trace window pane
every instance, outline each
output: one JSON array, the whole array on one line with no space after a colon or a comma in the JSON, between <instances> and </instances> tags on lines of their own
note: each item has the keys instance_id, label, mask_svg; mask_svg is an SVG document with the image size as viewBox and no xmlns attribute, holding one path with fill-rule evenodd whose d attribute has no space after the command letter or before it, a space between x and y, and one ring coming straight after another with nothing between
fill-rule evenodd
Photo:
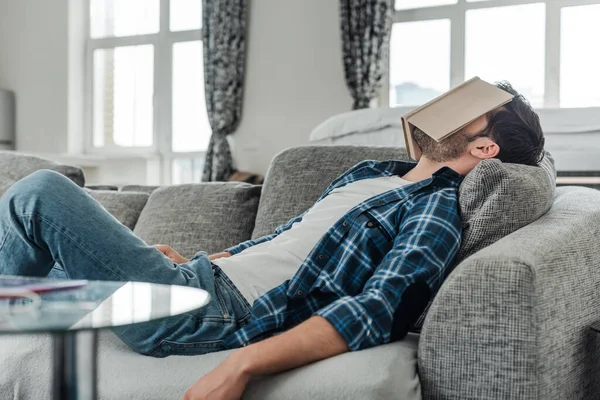
<instances>
[{"instance_id":1,"label":"window pane","mask_svg":"<svg viewBox=\"0 0 600 400\"><path fill-rule=\"evenodd\" d=\"M206 108L204 88L203 57L202 41L192 41L173 44L173 88L172 111L172 149L176 152L202 151L207 149L211 133Z\"/></svg>"},{"instance_id":2,"label":"window pane","mask_svg":"<svg viewBox=\"0 0 600 400\"><path fill-rule=\"evenodd\" d=\"M170 0L170 31L178 31L200 29L202 25L202 13L201 0Z\"/></svg>"},{"instance_id":3,"label":"window pane","mask_svg":"<svg viewBox=\"0 0 600 400\"><path fill-rule=\"evenodd\" d=\"M102 37L125 36L155 33L159 32L159 0L90 0L91 36L94 38Z\"/></svg>"},{"instance_id":4,"label":"window pane","mask_svg":"<svg viewBox=\"0 0 600 400\"><path fill-rule=\"evenodd\" d=\"M198 183L201 182L204 165L204 158L180 158L178 159L174 159L172 165L172 184Z\"/></svg>"},{"instance_id":5,"label":"window pane","mask_svg":"<svg viewBox=\"0 0 600 400\"><path fill-rule=\"evenodd\" d=\"M507 80L536 107L543 106L544 89L545 47L545 4L537 4L511 6L467 11L466 16L465 78L468 79L474 76L478 76L487 81L492 82L500 80ZM510 21L509 28L506 21Z\"/></svg>"},{"instance_id":6,"label":"window pane","mask_svg":"<svg viewBox=\"0 0 600 400\"><path fill-rule=\"evenodd\" d=\"M390 107L420 105L447 91L450 87L450 21L446 19L393 24L390 48Z\"/></svg>"},{"instance_id":7,"label":"window pane","mask_svg":"<svg viewBox=\"0 0 600 400\"><path fill-rule=\"evenodd\" d=\"M589 47L590 39L600 37L600 26L598 22L600 18L600 5L583 6L563 8L561 12L561 34L560 107L581 107L600 106L600 59L594 50Z\"/></svg>"},{"instance_id":8,"label":"window pane","mask_svg":"<svg viewBox=\"0 0 600 400\"><path fill-rule=\"evenodd\" d=\"M457 4L457 0L395 0L395 9L398 10L421 8L435 6L453 4Z\"/></svg>"},{"instance_id":9,"label":"window pane","mask_svg":"<svg viewBox=\"0 0 600 400\"><path fill-rule=\"evenodd\" d=\"M95 51L93 59L94 67L93 122L94 120L93 139L95 147L111 146L134 147L147 147L152 145L153 139L153 110L154 50L152 45L120 47L113 49L100 49Z\"/></svg>"}]
</instances>

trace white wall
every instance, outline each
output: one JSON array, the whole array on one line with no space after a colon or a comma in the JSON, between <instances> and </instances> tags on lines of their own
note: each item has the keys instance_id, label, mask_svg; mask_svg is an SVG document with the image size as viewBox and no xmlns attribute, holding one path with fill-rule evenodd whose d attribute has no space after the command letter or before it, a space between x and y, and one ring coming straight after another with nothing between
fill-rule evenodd
<instances>
[{"instance_id":1,"label":"white wall","mask_svg":"<svg viewBox=\"0 0 600 400\"><path fill-rule=\"evenodd\" d=\"M67 151L68 114L67 110L68 102L68 0L0 0L0 87L12 90L17 93L16 143L19 150L30 152L46 152L59 153Z\"/></svg>"},{"instance_id":2,"label":"white wall","mask_svg":"<svg viewBox=\"0 0 600 400\"><path fill-rule=\"evenodd\" d=\"M350 110L352 102L344 80L338 10L339 0L252 0L249 19L245 94L243 116L239 129L233 137L234 155L239 169L261 173L265 172L273 155L288 147L307 144L310 132L317 125L332 115Z\"/></svg>"},{"instance_id":3,"label":"white wall","mask_svg":"<svg viewBox=\"0 0 600 400\"><path fill-rule=\"evenodd\" d=\"M338 0L250 0L247 64L243 119L236 134L232 136L232 146L237 165L241 169L264 174L274 154L288 147L306 144L311 130L328 117L351 109L351 99L344 82L339 27ZM17 150L40 153L75 153L83 149L80 138L83 108L80 100L84 82L81 72L76 70L83 56L82 42L76 38L83 33L76 21L82 14L69 17L69 4L72 12L81 13L80 3L86 0L0 0L0 86L17 92Z\"/></svg>"}]
</instances>

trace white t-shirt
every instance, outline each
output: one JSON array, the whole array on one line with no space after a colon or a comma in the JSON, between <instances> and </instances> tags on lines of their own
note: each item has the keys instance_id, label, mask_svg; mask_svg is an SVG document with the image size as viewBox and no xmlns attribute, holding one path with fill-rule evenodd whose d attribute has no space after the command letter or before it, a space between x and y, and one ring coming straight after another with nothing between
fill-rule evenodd
<instances>
[{"instance_id":1,"label":"white t-shirt","mask_svg":"<svg viewBox=\"0 0 600 400\"><path fill-rule=\"evenodd\" d=\"M300 222L293 224L291 228L269 241L251 247L231 257L214 260L213 263L219 266L233 282L251 305L255 300L293 276L318 242L329 229L333 225L349 211L359 204L372 197L387 191L412 183L397 176L388 176L359 180L334 190L327 196L312 207Z\"/></svg>"}]
</instances>

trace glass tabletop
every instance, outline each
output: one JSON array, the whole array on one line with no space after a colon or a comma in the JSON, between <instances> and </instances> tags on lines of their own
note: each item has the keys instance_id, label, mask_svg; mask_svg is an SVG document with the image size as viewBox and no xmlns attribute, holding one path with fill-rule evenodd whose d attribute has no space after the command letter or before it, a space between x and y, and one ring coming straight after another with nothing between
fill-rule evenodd
<instances>
[{"instance_id":1,"label":"glass tabletop","mask_svg":"<svg viewBox=\"0 0 600 400\"><path fill-rule=\"evenodd\" d=\"M75 281L0 276L0 333L47 332L57 332L103 328L127 325L155 320L198 310L208 304L210 297L205 290L181 286L163 285L139 282Z\"/></svg>"}]
</instances>

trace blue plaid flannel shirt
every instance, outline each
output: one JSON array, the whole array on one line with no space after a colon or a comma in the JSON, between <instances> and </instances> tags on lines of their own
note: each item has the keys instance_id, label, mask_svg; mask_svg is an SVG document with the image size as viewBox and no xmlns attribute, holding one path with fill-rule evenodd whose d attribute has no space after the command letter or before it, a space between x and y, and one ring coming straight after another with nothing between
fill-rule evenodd
<instances>
[{"instance_id":1,"label":"blue plaid flannel shirt","mask_svg":"<svg viewBox=\"0 0 600 400\"><path fill-rule=\"evenodd\" d=\"M228 348L245 346L289 329L316 315L323 317L345 338L351 350L365 349L405 337L411 323L417 320L430 298L437 291L452 266L460 244L462 227L458 206L458 189L462 176L445 166L428 179L379 194L357 205L331 227L315 246L292 279L271 290L254 302L249 321L222 342ZM397 161L363 161L332 182L321 198L325 197L334 189L359 180L392 175L404 175L416 164ZM250 247L272 239L302 220L304 213L276 229L275 233L256 240L246 241L227 250L232 254L237 254Z\"/></svg>"}]
</instances>

